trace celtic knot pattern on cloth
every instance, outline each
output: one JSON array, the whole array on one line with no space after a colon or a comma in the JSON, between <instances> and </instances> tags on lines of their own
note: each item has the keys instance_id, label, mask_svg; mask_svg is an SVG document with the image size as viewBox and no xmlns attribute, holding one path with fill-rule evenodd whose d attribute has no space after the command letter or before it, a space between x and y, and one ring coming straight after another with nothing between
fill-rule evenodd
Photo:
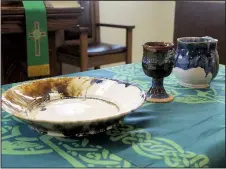
<instances>
[{"instance_id":1,"label":"celtic knot pattern on cloth","mask_svg":"<svg viewBox=\"0 0 226 169\"><path fill-rule=\"evenodd\" d=\"M117 128L113 130L108 131L106 134L110 136L110 140L115 142L116 141L120 141L125 144L132 145L132 149L138 154L145 157L155 160L164 160L164 162L167 166L172 167L204 167L204 168L208 167L209 160L207 156L203 155L196 155L195 153L187 151L184 151L178 144L173 141L164 138L152 137L151 137L150 133L142 129L136 129L132 126L128 125L122 125Z\"/></svg>"},{"instance_id":2,"label":"celtic knot pattern on cloth","mask_svg":"<svg viewBox=\"0 0 226 169\"><path fill-rule=\"evenodd\" d=\"M224 114L225 94L225 76L224 67L220 64L220 70L217 76L211 84L211 87L207 89L190 89L182 87L178 84L176 79L172 74L164 80L164 84L168 93L174 95L176 99L170 104L160 105L146 102L141 108L127 116L125 120L126 125L121 125L114 129L102 134L84 138L68 139L41 135L29 129L28 125L7 113L2 111L1 131L2 137L2 156L4 156L2 162L3 166L11 168L21 166L21 168L32 166L35 167L46 167L42 160L51 160L55 161L50 165L57 165L57 167L77 167L81 168L94 167L109 167L113 168L132 167L197 167L208 167L219 166L219 160L224 159L224 153L220 150L224 148L225 144L220 144L225 141L224 137L225 127ZM151 85L151 79L144 74L140 63L136 63L104 69L92 71L80 75L100 77L112 78L136 85L147 92ZM0 91L4 93L7 89L22 83L17 83L4 86ZM11 160L17 160L13 167ZM185 138L189 134L189 139Z\"/></svg>"}]
</instances>

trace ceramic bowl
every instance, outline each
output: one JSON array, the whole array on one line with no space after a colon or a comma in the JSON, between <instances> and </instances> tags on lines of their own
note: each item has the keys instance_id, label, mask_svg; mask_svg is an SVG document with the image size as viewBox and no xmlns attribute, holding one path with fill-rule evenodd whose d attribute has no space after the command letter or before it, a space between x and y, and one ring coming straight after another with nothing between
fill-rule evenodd
<instances>
[{"instance_id":1,"label":"ceramic bowl","mask_svg":"<svg viewBox=\"0 0 226 169\"><path fill-rule=\"evenodd\" d=\"M41 133L56 136L70 137L77 136L82 136L99 133L110 129L122 121L123 119L128 113L133 111L140 107L144 102L146 97L144 92L134 85L114 80L102 78L82 77L63 77L59 78L49 78L25 83L7 90L2 97L2 106L5 111L15 116L19 119L26 123L34 129Z\"/></svg>"}]
</instances>

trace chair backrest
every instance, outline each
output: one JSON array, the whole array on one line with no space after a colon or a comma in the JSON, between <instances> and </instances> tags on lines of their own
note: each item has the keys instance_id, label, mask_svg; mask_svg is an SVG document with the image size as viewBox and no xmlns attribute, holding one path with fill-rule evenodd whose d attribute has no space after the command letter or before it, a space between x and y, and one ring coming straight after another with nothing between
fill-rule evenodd
<instances>
[{"instance_id":1,"label":"chair backrest","mask_svg":"<svg viewBox=\"0 0 226 169\"><path fill-rule=\"evenodd\" d=\"M92 41L96 41L96 39L100 36L96 30L97 29L95 25L97 24L95 23L99 23L99 2L97 1L85 1L82 0L78 1L82 8L83 6L84 10L78 20L78 25L82 26L80 27L85 27L89 28L88 39L89 37L89 42ZM65 40L75 40L79 39L79 33L77 28L70 28L72 29L65 30L65 35L64 33Z\"/></svg>"},{"instance_id":2,"label":"chair backrest","mask_svg":"<svg viewBox=\"0 0 226 169\"><path fill-rule=\"evenodd\" d=\"M223 1L215 1L217 2L209 1L211 2L205 1L198 1L200 2L194 1L176 1L175 17L174 30L174 43L176 46L176 41L178 37L193 36L210 36L214 38L218 39L218 50L221 64L226 64L225 41L225 2Z\"/></svg>"}]
</instances>

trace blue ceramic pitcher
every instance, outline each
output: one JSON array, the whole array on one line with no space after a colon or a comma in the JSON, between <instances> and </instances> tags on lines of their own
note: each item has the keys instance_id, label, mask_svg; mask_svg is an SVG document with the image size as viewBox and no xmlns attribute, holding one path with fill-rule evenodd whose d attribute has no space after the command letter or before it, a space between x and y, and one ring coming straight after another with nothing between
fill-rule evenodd
<instances>
[{"instance_id":1,"label":"blue ceramic pitcher","mask_svg":"<svg viewBox=\"0 0 226 169\"><path fill-rule=\"evenodd\" d=\"M219 68L219 57L217 49L217 44L218 40L211 37L205 36L207 37L186 37L178 38L177 41L177 46L175 58L175 62L174 69L173 71L179 82L181 86L192 88L206 88L210 86L210 82L215 78L218 72Z\"/></svg>"}]
</instances>

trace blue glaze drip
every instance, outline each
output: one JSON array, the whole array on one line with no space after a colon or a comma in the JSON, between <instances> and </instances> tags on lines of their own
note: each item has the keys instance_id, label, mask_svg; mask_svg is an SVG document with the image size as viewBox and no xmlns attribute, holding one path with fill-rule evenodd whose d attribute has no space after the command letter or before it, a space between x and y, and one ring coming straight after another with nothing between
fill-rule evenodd
<instances>
[{"instance_id":1,"label":"blue glaze drip","mask_svg":"<svg viewBox=\"0 0 226 169\"><path fill-rule=\"evenodd\" d=\"M216 59L212 56L211 58L211 55L207 53L206 55L189 56L189 52L186 50L181 51L183 52L178 51L178 53L176 57L176 61L175 66L176 67L182 68L184 70L188 70L188 69L200 67L204 69L206 76L211 72L213 75L215 74L217 70L216 69L216 63L215 65ZM185 52L187 52L187 55L184 55ZM213 53L212 55L218 55ZM181 58L177 58L181 56L183 57Z\"/></svg>"},{"instance_id":2,"label":"blue glaze drip","mask_svg":"<svg viewBox=\"0 0 226 169\"><path fill-rule=\"evenodd\" d=\"M149 64L151 64L151 61L148 56L143 56L142 61L142 63Z\"/></svg>"},{"instance_id":3,"label":"blue glaze drip","mask_svg":"<svg viewBox=\"0 0 226 169\"><path fill-rule=\"evenodd\" d=\"M175 66L184 70L188 70L192 68L196 68L200 67L204 69L205 75L206 77L211 71L212 75L212 79L215 78L218 72L219 68L219 58L217 50L217 43L210 40L211 41L206 41L206 39L204 38L194 38L196 39L192 41L194 41L197 43L186 43L179 41L175 57ZM189 40L193 39L191 38L187 38L187 41L190 42Z\"/></svg>"},{"instance_id":4,"label":"blue glaze drip","mask_svg":"<svg viewBox=\"0 0 226 169\"><path fill-rule=\"evenodd\" d=\"M95 79L95 78L91 80L91 83L90 81L91 85L95 84L99 84L103 82L104 80L105 79L112 80L118 83L119 84L124 84L126 88L127 87L128 87L132 85L133 86L135 86L129 83L125 82L115 79L107 78L103 77L102 79Z\"/></svg>"},{"instance_id":5,"label":"blue glaze drip","mask_svg":"<svg viewBox=\"0 0 226 169\"><path fill-rule=\"evenodd\" d=\"M142 98L145 98L146 96L143 92L141 95Z\"/></svg>"},{"instance_id":6,"label":"blue glaze drip","mask_svg":"<svg viewBox=\"0 0 226 169\"><path fill-rule=\"evenodd\" d=\"M92 79L91 82L91 84L99 84L103 82L103 80L101 79Z\"/></svg>"},{"instance_id":7,"label":"blue glaze drip","mask_svg":"<svg viewBox=\"0 0 226 169\"><path fill-rule=\"evenodd\" d=\"M129 83L125 83L125 87L129 87L131 85Z\"/></svg>"},{"instance_id":8,"label":"blue glaze drip","mask_svg":"<svg viewBox=\"0 0 226 169\"><path fill-rule=\"evenodd\" d=\"M127 87L131 85L132 84L125 82L115 79L110 79L115 81L119 84L124 84L126 88Z\"/></svg>"}]
</instances>

